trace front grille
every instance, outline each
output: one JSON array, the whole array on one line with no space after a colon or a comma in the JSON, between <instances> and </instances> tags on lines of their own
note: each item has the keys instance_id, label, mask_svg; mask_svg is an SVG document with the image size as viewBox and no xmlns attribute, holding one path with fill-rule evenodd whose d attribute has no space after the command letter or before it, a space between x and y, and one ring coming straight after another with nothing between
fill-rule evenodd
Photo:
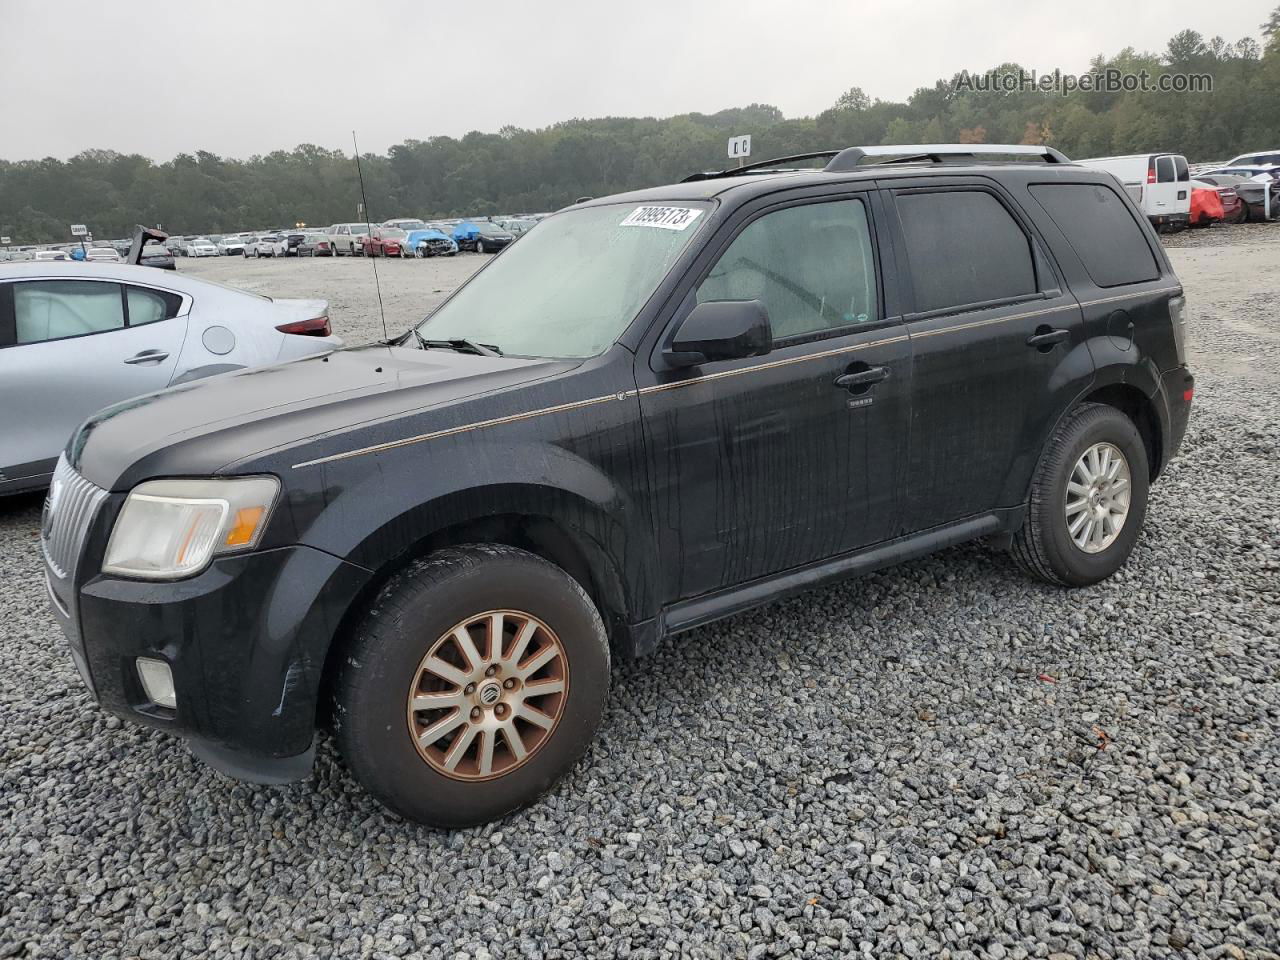
<instances>
[{"instance_id":1,"label":"front grille","mask_svg":"<svg viewBox=\"0 0 1280 960\"><path fill-rule=\"evenodd\" d=\"M63 455L58 460L42 515L41 532L42 549L51 571L60 579L65 579L74 573L90 524L97 511L108 495L108 491L101 489L77 473Z\"/></svg>"}]
</instances>

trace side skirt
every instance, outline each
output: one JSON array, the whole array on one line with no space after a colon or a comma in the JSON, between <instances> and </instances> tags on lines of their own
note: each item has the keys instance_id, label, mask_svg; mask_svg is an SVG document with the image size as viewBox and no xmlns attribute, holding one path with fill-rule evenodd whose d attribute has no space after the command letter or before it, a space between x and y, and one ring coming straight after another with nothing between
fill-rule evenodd
<instances>
[{"instance_id":1,"label":"side skirt","mask_svg":"<svg viewBox=\"0 0 1280 960\"><path fill-rule=\"evenodd\" d=\"M1016 531L1023 524L1025 506L994 511L878 544L868 548L780 573L716 592L669 605L660 613L658 635L668 637L810 589L886 567L985 536Z\"/></svg>"}]
</instances>

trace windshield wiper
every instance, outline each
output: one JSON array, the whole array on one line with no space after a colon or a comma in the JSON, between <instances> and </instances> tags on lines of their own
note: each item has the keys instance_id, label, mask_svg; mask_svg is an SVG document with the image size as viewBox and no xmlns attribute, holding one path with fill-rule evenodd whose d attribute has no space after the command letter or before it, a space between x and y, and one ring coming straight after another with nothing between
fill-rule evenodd
<instances>
[{"instance_id":1,"label":"windshield wiper","mask_svg":"<svg viewBox=\"0 0 1280 960\"><path fill-rule=\"evenodd\" d=\"M445 340L433 340L425 338L416 327L412 330L422 349L451 349L459 352L494 357L502 356L501 350L495 345L479 344L464 338L453 338Z\"/></svg>"}]
</instances>

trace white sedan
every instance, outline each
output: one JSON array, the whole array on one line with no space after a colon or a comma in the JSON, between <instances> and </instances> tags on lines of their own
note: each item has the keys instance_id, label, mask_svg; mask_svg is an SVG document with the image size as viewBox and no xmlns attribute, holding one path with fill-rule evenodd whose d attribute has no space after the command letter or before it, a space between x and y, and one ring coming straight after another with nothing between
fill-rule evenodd
<instances>
[{"instance_id":1,"label":"white sedan","mask_svg":"<svg viewBox=\"0 0 1280 960\"><path fill-rule=\"evenodd\" d=\"M331 335L327 301L272 299L174 273L125 264L27 262L0 266L0 344L0 471L0 496L46 486L58 456L77 427L91 414L108 405L218 373L290 361L340 348L343 341Z\"/></svg>"},{"instance_id":2,"label":"white sedan","mask_svg":"<svg viewBox=\"0 0 1280 960\"><path fill-rule=\"evenodd\" d=\"M232 255L243 255L245 252L245 242L240 236L229 236L221 239L216 245L219 255L227 256Z\"/></svg>"},{"instance_id":3,"label":"white sedan","mask_svg":"<svg viewBox=\"0 0 1280 960\"><path fill-rule=\"evenodd\" d=\"M188 257L195 257L218 256L218 248L213 242L206 237L194 237L187 241L185 245L185 252Z\"/></svg>"}]
</instances>

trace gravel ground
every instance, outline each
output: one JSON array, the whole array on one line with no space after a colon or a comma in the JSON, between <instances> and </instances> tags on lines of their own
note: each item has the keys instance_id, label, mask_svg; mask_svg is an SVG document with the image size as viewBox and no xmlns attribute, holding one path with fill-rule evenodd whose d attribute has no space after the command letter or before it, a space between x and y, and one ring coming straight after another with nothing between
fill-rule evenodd
<instances>
[{"instance_id":1,"label":"gravel ground","mask_svg":"<svg viewBox=\"0 0 1280 960\"><path fill-rule=\"evenodd\" d=\"M115 958L208 955L220 957L851 957L1276 957L1280 936L1280 688L1276 674L1280 594L1280 228L1216 228L1171 254L1188 290L1198 400L1182 455L1153 490L1147 529L1126 569L1104 585L1069 593L1025 580L1003 555L971 545L684 634L648 660L619 666L601 738L578 769L537 806L490 827L446 834L402 823L363 796L326 744L311 782L278 789L236 784L197 764L177 741L103 716L84 693L45 605L37 553L38 499L0 502L0 731L0 956ZM181 263L182 268L275 293L329 296L338 330L355 342L379 333L367 262ZM469 255L452 261L381 265L390 328L400 329L481 260Z\"/></svg>"}]
</instances>

